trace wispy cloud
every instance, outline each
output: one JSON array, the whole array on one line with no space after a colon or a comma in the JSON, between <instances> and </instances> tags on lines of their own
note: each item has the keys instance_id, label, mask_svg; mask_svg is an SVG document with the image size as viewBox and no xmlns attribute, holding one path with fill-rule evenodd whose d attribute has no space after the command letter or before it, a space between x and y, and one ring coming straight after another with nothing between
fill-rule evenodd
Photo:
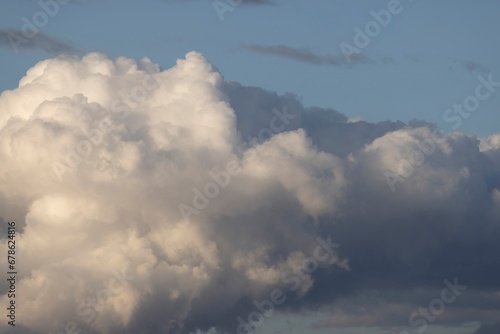
<instances>
[{"instance_id":1,"label":"wispy cloud","mask_svg":"<svg viewBox=\"0 0 500 334\"><path fill-rule=\"evenodd\" d=\"M275 4L275 2L270 0L243 0L242 5L246 4L249 5L271 5Z\"/></svg>"},{"instance_id":2,"label":"wispy cloud","mask_svg":"<svg viewBox=\"0 0 500 334\"><path fill-rule=\"evenodd\" d=\"M325 65L338 66L347 64L344 55L319 55L307 49L301 49L283 45L276 45L270 46L251 44L244 44L239 47L239 50L243 50L263 55L272 55L282 57L299 61L315 65ZM371 62L370 59L362 55L353 55L351 58L351 63L362 63Z\"/></svg>"},{"instance_id":3,"label":"wispy cloud","mask_svg":"<svg viewBox=\"0 0 500 334\"><path fill-rule=\"evenodd\" d=\"M489 70L483 65L477 62L472 61L469 61L465 62L464 66L468 71L475 72L489 72Z\"/></svg>"},{"instance_id":4,"label":"wispy cloud","mask_svg":"<svg viewBox=\"0 0 500 334\"><path fill-rule=\"evenodd\" d=\"M275 1L271 0L242 0L242 2L237 6L242 5L274 5L276 4ZM159 1L166 2L177 2L175 1L181 2L198 1L200 0L161 0Z\"/></svg>"},{"instance_id":5,"label":"wispy cloud","mask_svg":"<svg viewBox=\"0 0 500 334\"><path fill-rule=\"evenodd\" d=\"M10 49L14 52L32 50L39 50L52 55L57 55L63 53L67 53L76 54L81 51L67 43L52 37L39 31L36 35L29 38L25 37L22 31L15 29L0 29L0 47L5 47Z\"/></svg>"}]
</instances>

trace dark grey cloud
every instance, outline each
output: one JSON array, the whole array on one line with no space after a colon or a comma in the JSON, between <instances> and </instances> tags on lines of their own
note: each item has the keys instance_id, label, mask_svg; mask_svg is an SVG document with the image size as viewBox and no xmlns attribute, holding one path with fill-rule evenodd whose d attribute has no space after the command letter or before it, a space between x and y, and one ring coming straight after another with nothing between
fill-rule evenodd
<instances>
[{"instance_id":1,"label":"dark grey cloud","mask_svg":"<svg viewBox=\"0 0 500 334\"><path fill-rule=\"evenodd\" d=\"M39 31L32 36L26 36L21 30L11 29L0 29L0 46L11 50L15 53L30 50L39 50L52 55L58 55L63 53L74 54L81 53L78 49L68 43L57 39Z\"/></svg>"},{"instance_id":2,"label":"dark grey cloud","mask_svg":"<svg viewBox=\"0 0 500 334\"><path fill-rule=\"evenodd\" d=\"M276 45L270 46L251 44L243 44L238 49L262 55L271 55L295 60L316 65L327 65L334 66L345 65L351 63L361 63L370 62L370 60L364 56L358 54L351 56L351 61L348 63L343 55L339 55L335 56L331 55L319 55L309 50L296 48L284 45Z\"/></svg>"},{"instance_id":3,"label":"dark grey cloud","mask_svg":"<svg viewBox=\"0 0 500 334\"><path fill-rule=\"evenodd\" d=\"M236 82L225 82L221 90L227 95L232 107L237 113L237 129L243 141L259 136L261 129L268 127L273 115L272 110L286 107L288 111L296 116L287 126L284 130L289 131L301 128L305 129L317 147L324 151L343 157L357 150L361 149L367 144L389 132L404 128L406 124L399 121L387 121L372 123L364 121L354 122L349 122L347 116L331 108L304 107L297 96L291 93L280 95L274 92L267 91L259 87L244 86Z\"/></svg>"}]
</instances>

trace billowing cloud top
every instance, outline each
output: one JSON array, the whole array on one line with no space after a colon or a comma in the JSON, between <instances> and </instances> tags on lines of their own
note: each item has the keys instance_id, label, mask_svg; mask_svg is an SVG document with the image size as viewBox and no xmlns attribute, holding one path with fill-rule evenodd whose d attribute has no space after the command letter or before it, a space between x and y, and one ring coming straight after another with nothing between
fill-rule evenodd
<instances>
[{"instance_id":1,"label":"billowing cloud top","mask_svg":"<svg viewBox=\"0 0 500 334\"><path fill-rule=\"evenodd\" d=\"M82 57L62 56L40 62L29 70L16 89L0 95L0 220L17 222L18 267L17 300L19 318L15 329L30 333L60 332L77 327L90 333L171 333L203 330L236 332L239 321L255 308L253 301L267 298L279 289L291 309L316 305L339 315L317 326L383 325L404 323L421 298L410 293L420 287L430 295L441 288L443 279L458 277L472 290L448 311L446 321L492 321L500 315L487 306L500 297L498 246L500 207L500 135L481 140L458 133L442 136L427 122L404 124L400 122L349 122L345 116L331 109L305 108L293 94L281 95L227 81L200 53L190 52L171 69L163 70L149 60L113 59L94 53ZM0 305L8 303L8 281L0 284ZM473 318L464 320L464 309L473 307ZM365 315L352 306L363 302ZM310 269L311 259L320 257L316 268ZM2 333L12 331L3 321L0 325ZM333 249L332 238L343 246ZM0 265L7 267L5 256ZM383 301L388 307L377 307Z\"/></svg>"}]
</instances>

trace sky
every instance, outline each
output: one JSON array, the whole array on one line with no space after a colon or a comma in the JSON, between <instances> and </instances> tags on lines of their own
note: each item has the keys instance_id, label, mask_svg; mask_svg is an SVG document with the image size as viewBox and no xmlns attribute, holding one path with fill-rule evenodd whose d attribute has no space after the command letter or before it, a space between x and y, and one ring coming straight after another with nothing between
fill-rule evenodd
<instances>
[{"instance_id":1,"label":"sky","mask_svg":"<svg viewBox=\"0 0 500 334\"><path fill-rule=\"evenodd\" d=\"M288 333L499 334L500 316L500 134L497 115L500 108L500 50L498 43L500 1L361 0L10 0L0 3L0 244L5 255L10 248L8 227L15 223L17 273L14 280L0 282L0 305L16 305L0 324L0 333L120 333L267 334ZM1 256L0 266L7 276L7 256Z\"/></svg>"}]
</instances>

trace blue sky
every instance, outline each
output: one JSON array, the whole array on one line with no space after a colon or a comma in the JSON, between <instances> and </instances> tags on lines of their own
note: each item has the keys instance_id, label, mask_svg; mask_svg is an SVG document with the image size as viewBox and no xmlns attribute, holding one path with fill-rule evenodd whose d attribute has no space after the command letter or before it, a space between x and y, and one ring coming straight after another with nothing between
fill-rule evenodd
<instances>
[{"instance_id":1,"label":"blue sky","mask_svg":"<svg viewBox=\"0 0 500 334\"><path fill-rule=\"evenodd\" d=\"M198 51L221 72L225 79L283 94L288 92L296 94L306 107L332 108L353 120L359 119L371 122L423 120L434 123L446 132L455 130L482 138L499 132L500 86L490 93L467 118L461 118L458 124L443 119L447 110L477 93L477 87L489 78L500 83L500 48L498 44L500 1L492 0L473 1L459 0L400 0L397 14L391 14L390 22L371 37L369 43L348 63L340 47L344 42L356 46L356 29L366 30L366 25L375 20L372 12L386 11L396 0L246 0L220 15L211 0L75 0L59 5L58 10L20 50L14 50L7 37L12 32L20 34L26 26L26 20L32 23L43 9L38 1L22 0L7 0L0 3L0 92L15 89L26 72L38 62L65 52L83 54L96 51L113 58L123 56L139 60L146 56L166 70L191 51ZM382 326L378 323L370 328L351 327L340 329L319 326L331 317L331 309L322 309L315 313L288 312L286 305L260 329L258 333L334 333L346 334L369 333L399 333L400 329L416 332L408 327ZM425 334L472 333L479 326L479 322L447 327L436 322L430 325ZM377 315L377 303L366 296L372 314ZM475 188L494 193L496 184L486 187L481 184ZM379 212L378 196L373 196L372 210ZM396 200L390 209L396 208L394 221L400 217ZM369 197L372 193L364 189L357 194ZM351 308L350 300L338 307ZM387 141L391 146L400 139L396 138ZM379 224L384 224L385 215L381 214ZM259 91L260 96L271 99L266 93ZM439 293L439 289L430 290L429 294ZM475 148L467 157L475 157ZM488 174L485 178L499 182ZM434 272L427 273L435 281ZM353 212L358 213L359 207L354 206ZM355 235L344 229L347 236ZM345 286L353 289L346 279ZM457 166L463 162L457 157ZM331 295L337 297L335 290Z\"/></svg>"},{"instance_id":2,"label":"blue sky","mask_svg":"<svg viewBox=\"0 0 500 334\"><path fill-rule=\"evenodd\" d=\"M146 56L168 69L177 59L193 49L199 51L221 71L226 79L283 93L292 92L300 96L306 106L317 106L334 108L352 118L359 117L367 121L424 119L436 123L445 131L452 131L450 124L443 121L443 112L472 93L477 84L477 76L492 73L493 79L500 78L499 47L495 42L500 26L497 16L500 6L499 1L417 1L401 0L401 13L392 16L391 20L360 54L371 61L345 65L317 65L280 56L259 54L240 48L247 44L267 46L284 45L291 48L304 49L320 56L343 57L339 46L343 41L353 45L355 25L362 28L373 19L369 12L387 9L388 1L342 1L302 0L276 1L270 5L240 5L224 13L222 22L211 1L195 0L97 1L74 1L61 6L60 10L40 31L83 52L100 51L113 57L123 55L138 59ZM1 90L14 88L27 69L40 60L52 56L41 51L29 50L17 54L5 45L0 50L2 65ZM481 136L492 134L497 130L498 111L500 107L500 94L494 94L460 125L460 131ZM3 28L22 29L22 16L30 19L40 8L36 1L3 1L4 9L0 14Z\"/></svg>"}]
</instances>

